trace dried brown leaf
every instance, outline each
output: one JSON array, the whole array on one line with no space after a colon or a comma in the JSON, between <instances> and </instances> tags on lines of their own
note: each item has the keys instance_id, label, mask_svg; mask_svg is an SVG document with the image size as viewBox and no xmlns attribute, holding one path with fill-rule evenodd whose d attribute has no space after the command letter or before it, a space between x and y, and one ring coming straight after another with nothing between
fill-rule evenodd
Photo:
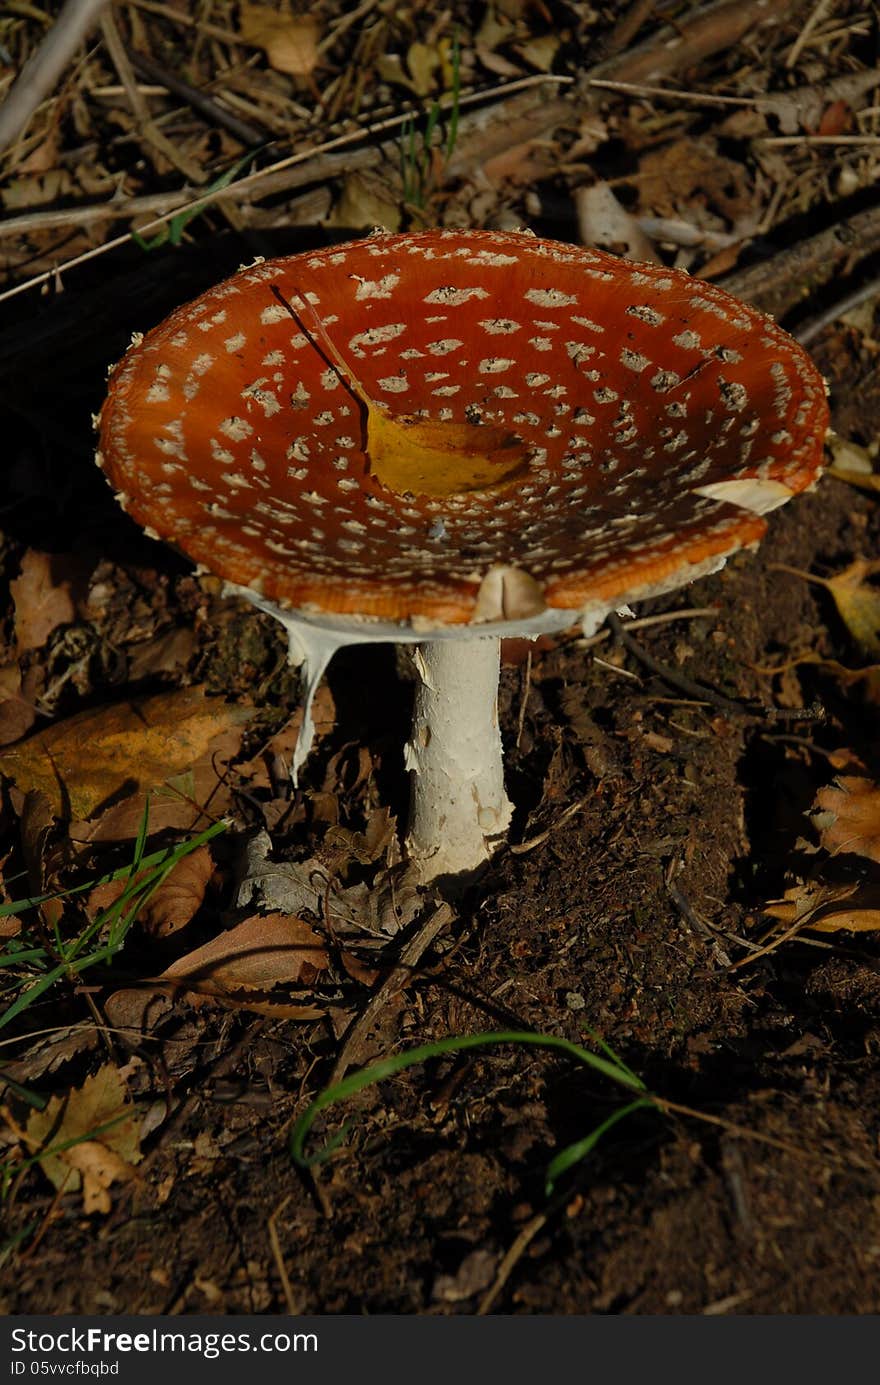
<instances>
[{"instance_id":1,"label":"dried brown leaf","mask_svg":"<svg viewBox=\"0 0 880 1385\"><path fill-rule=\"evenodd\" d=\"M109 1062L81 1086L50 1100L44 1110L31 1112L25 1134L30 1151L36 1154L40 1166L55 1188L66 1192L82 1190L85 1212L109 1212L111 1204L108 1190L113 1182L123 1181L133 1176L133 1166L140 1161L139 1123L119 1069Z\"/></svg>"},{"instance_id":2,"label":"dried brown leaf","mask_svg":"<svg viewBox=\"0 0 880 1385\"><path fill-rule=\"evenodd\" d=\"M407 65L412 81L413 91L422 98L426 96L435 88L435 76L443 61L437 47L417 41L411 44L407 53Z\"/></svg>"},{"instance_id":3,"label":"dried brown leaf","mask_svg":"<svg viewBox=\"0 0 880 1385\"><path fill-rule=\"evenodd\" d=\"M224 991L243 989L264 989L283 984L310 984L320 972L328 968L329 960L322 938L303 920L278 913L251 917L175 962L162 973L161 977Z\"/></svg>"},{"instance_id":4,"label":"dried brown leaf","mask_svg":"<svg viewBox=\"0 0 880 1385\"><path fill-rule=\"evenodd\" d=\"M76 614L71 577L63 575L65 564L61 557L29 549L22 558L20 575L10 583L15 611L15 627L16 641L19 652L42 647L53 631L59 626L73 621Z\"/></svg>"},{"instance_id":5,"label":"dried brown leaf","mask_svg":"<svg viewBox=\"0 0 880 1385\"><path fill-rule=\"evenodd\" d=\"M664 216L679 215L694 207L714 209L732 224L753 211L755 195L742 164L719 154L711 142L685 138L646 152L640 160L637 182L640 208Z\"/></svg>"},{"instance_id":6,"label":"dried brown leaf","mask_svg":"<svg viewBox=\"0 0 880 1385\"><path fill-rule=\"evenodd\" d=\"M250 3L245 0L240 7L240 35L243 43L264 49L271 66L276 70L298 78L307 78L314 72L319 60L318 42L320 30L317 19L308 15L295 15L263 5Z\"/></svg>"},{"instance_id":7,"label":"dried brown leaf","mask_svg":"<svg viewBox=\"0 0 880 1385\"><path fill-rule=\"evenodd\" d=\"M820 790L815 799L820 845L832 854L852 853L880 863L880 787L871 779L859 776L839 776L835 783Z\"/></svg>"},{"instance_id":8,"label":"dried brown leaf","mask_svg":"<svg viewBox=\"0 0 880 1385\"><path fill-rule=\"evenodd\" d=\"M147 934L157 938L169 937L188 925L204 901L206 889L214 870L213 859L208 845L203 845L180 859L174 866L166 879L154 892L136 917ZM120 880L107 882L90 891L86 908L91 917L111 906L127 887L128 881Z\"/></svg>"},{"instance_id":9,"label":"dried brown leaf","mask_svg":"<svg viewBox=\"0 0 880 1385\"><path fill-rule=\"evenodd\" d=\"M870 584L869 579L880 571L880 560L859 558L832 578L824 578L784 564L772 564L774 568L802 578L806 581L826 588L832 596L838 611L854 640L872 657L880 659L880 589Z\"/></svg>"}]
</instances>

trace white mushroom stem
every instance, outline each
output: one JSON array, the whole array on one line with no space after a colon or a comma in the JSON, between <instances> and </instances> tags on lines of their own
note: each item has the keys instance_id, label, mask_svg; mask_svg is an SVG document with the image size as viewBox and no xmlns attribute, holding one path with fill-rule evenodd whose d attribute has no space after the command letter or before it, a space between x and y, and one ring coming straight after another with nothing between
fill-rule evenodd
<instances>
[{"instance_id":1,"label":"white mushroom stem","mask_svg":"<svg viewBox=\"0 0 880 1385\"><path fill-rule=\"evenodd\" d=\"M432 640L416 646L413 658L418 677L411 738L406 750L406 765L412 774L411 803L407 848L417 874L425 881L447 874L474 870L487 861L508 827L513 808L505 793L497 701L500 661L500 639L470 636L466 639Z\"/></svg>"}]
</instances>

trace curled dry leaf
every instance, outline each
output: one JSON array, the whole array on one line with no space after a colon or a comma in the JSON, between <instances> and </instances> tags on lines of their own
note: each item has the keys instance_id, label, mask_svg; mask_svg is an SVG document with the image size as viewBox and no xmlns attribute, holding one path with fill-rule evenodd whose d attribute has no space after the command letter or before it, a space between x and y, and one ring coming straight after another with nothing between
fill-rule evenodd
<instances>
[{"instance_id":1,"label":"curled dry leaf","mask_svg":"<svg viewBox=\"0 0 880 1385\"><path fill-rule=\"evenodd\" d=\"M329 960L321 937L301 919L276 913L251 917L175 962L162 973L162 978L182 982L212 993L242 990L265 990L281 984L311 984L319 973L328 968Z\"/></svg>"},{"instance_id":2,"label":"curled dry leaf","mask_svg":"<svg viewBox=\"0 0 880 1385\"><path fill-rule=\"evenodd\" d=\"M52 1098L43 1110L30 1113L25 1132L28 1147L55 1188L66 1192L82 1190L84 1211L106 1213L112 1208L108 1189L112 1183L126 1180L133 1175L133 1166L141 1160L139 1123L119 1069L108 1063L83 1083L82 1087Z\"/></svg>"},{"instance_id":3,"label":"curled dry leaf","mask_svg":"<svg viewBox=\"0 0 880 1385\"><path fill-rule=\"evenodd\" d=\"M854 884L831 886L815 883L792 886L780 900L772 901L764 906L763 912L780 923L790 935L804 929L822 933L872 931L880 930L880 898L876 889L867 891Z\"/></svg>"},{"instance_id":4,"label":"curled dry leaf","mask_svg":"<svg viewBox=\"0 0 880 1385\"><path fill-rule=\"evenodd\" d=\"M821 789L816 797L814 808L821 846L833 854L852 853L880 863L880 787L871 779L859 776L840 776L834 784Z\"/></svg>"},{"instance_id":5,"label":"curled dry leaf","mask_svg":"<svg viewBox=\"0 0 880 1385\"><path fill-rule=\"evenodd\" d=\"M191 921L203 902L207 886L213 873L214 865L209 847L205 844L181 858L137 915L138 921L147 933L156 938L166 938L181 930ZM109 908L123 892L128 882L124 880L114 880L98 886L91 891L88 900L88 913L93 917L100 911Z\"/></svg>"}]
</instances>

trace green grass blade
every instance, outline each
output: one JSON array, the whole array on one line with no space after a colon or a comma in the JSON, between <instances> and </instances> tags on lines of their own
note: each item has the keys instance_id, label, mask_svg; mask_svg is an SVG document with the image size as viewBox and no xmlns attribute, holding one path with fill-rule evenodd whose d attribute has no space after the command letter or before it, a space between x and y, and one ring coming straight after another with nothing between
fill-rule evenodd
<instances>
[{"instance_id":1,"label":"green grass blade","mask_svg":"<svg viewBox=\"0 0 880 1385\"><path fill-rule=\"evenodd\" d=\"M347 1125L326 1143L317 1153L307 1156L304 1151L305 1141L315 1119L321 1111L369 1086L429 1059L472 1049L509 1043L557 1051L565 1054L629 1090L645 1091L644 1084L615 1059L611 1061L561 1037L525 1031L491 1031L474 1035L459 1035L417 1047L374 1064L346 1078L321 1092L296 1122L291 1130L289 1147L293 1159L299 1167L306 1168L325 1161L345 1136Z\"/></svg>"},{"instance_id":2,"label":"green grass blade","mask_svg":"<svg viewBox=\"0 0 880 1385\"><path fill-rule=\"evenodd\" d=\"M96 879L81 885L0 905L0 918L19 915L30 908L38 907L47 902L80 894L93 889L101 885L128 878L132 872L130 863ZM227 824L221 820L190 839L185 845L188 852L207 842L226 829ZM143 857L140 864L142 869L163 863L179 848L165 847Z\"/></svg>"},{"instance_id":3,"label":"green grass blade","mask_svg":"<svg viewBox=\"0 0 880 1385\"><path fill-rule=\"evenodd\" d=\"M555 1156L548 1166L545 1181L545 1190L547 1197L551 1195L560 1176L582 1160L590 1153L604 1135L620 1121L639 1109L654 1108L654 1103L648 1098L641 1098L619 1108L585 1137L579 1141L572 1143Z\"/></svg>"},{"instance_id":4,"label":"green grass blade","mask_svg":"<svg viewBox=\"0 0 880 1385\"><path fill-rule=\"evenodd\" d=\"M451 159L457 142L460 112L461 68L459 35L457 27L453 33L452 65L453 71L452 100L445 153L447 162Z\"/></svg>"}]
</instances>

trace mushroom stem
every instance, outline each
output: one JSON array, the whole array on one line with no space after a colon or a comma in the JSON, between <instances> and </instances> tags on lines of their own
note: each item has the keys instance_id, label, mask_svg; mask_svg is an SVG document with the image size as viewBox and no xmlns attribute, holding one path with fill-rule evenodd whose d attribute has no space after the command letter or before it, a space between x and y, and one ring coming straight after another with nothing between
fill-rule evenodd
<instances>
[{"instance_id":1,"label":"mushroom stem","mask_svg":"<svg viewBox=\"0 0 880 1385\"><path fill-rule=\"evenodd\" d=\"M418 677L411 738L406 751L406 766L412 773L410 817L407 846L417 876L425 883L439 876L474 870L484 864L507 829L513 808L505 793L497 703L501 640L490 636L465 640L448 639L423 642L414 649L413 660Z\"/></svg>"}]
</instances>

